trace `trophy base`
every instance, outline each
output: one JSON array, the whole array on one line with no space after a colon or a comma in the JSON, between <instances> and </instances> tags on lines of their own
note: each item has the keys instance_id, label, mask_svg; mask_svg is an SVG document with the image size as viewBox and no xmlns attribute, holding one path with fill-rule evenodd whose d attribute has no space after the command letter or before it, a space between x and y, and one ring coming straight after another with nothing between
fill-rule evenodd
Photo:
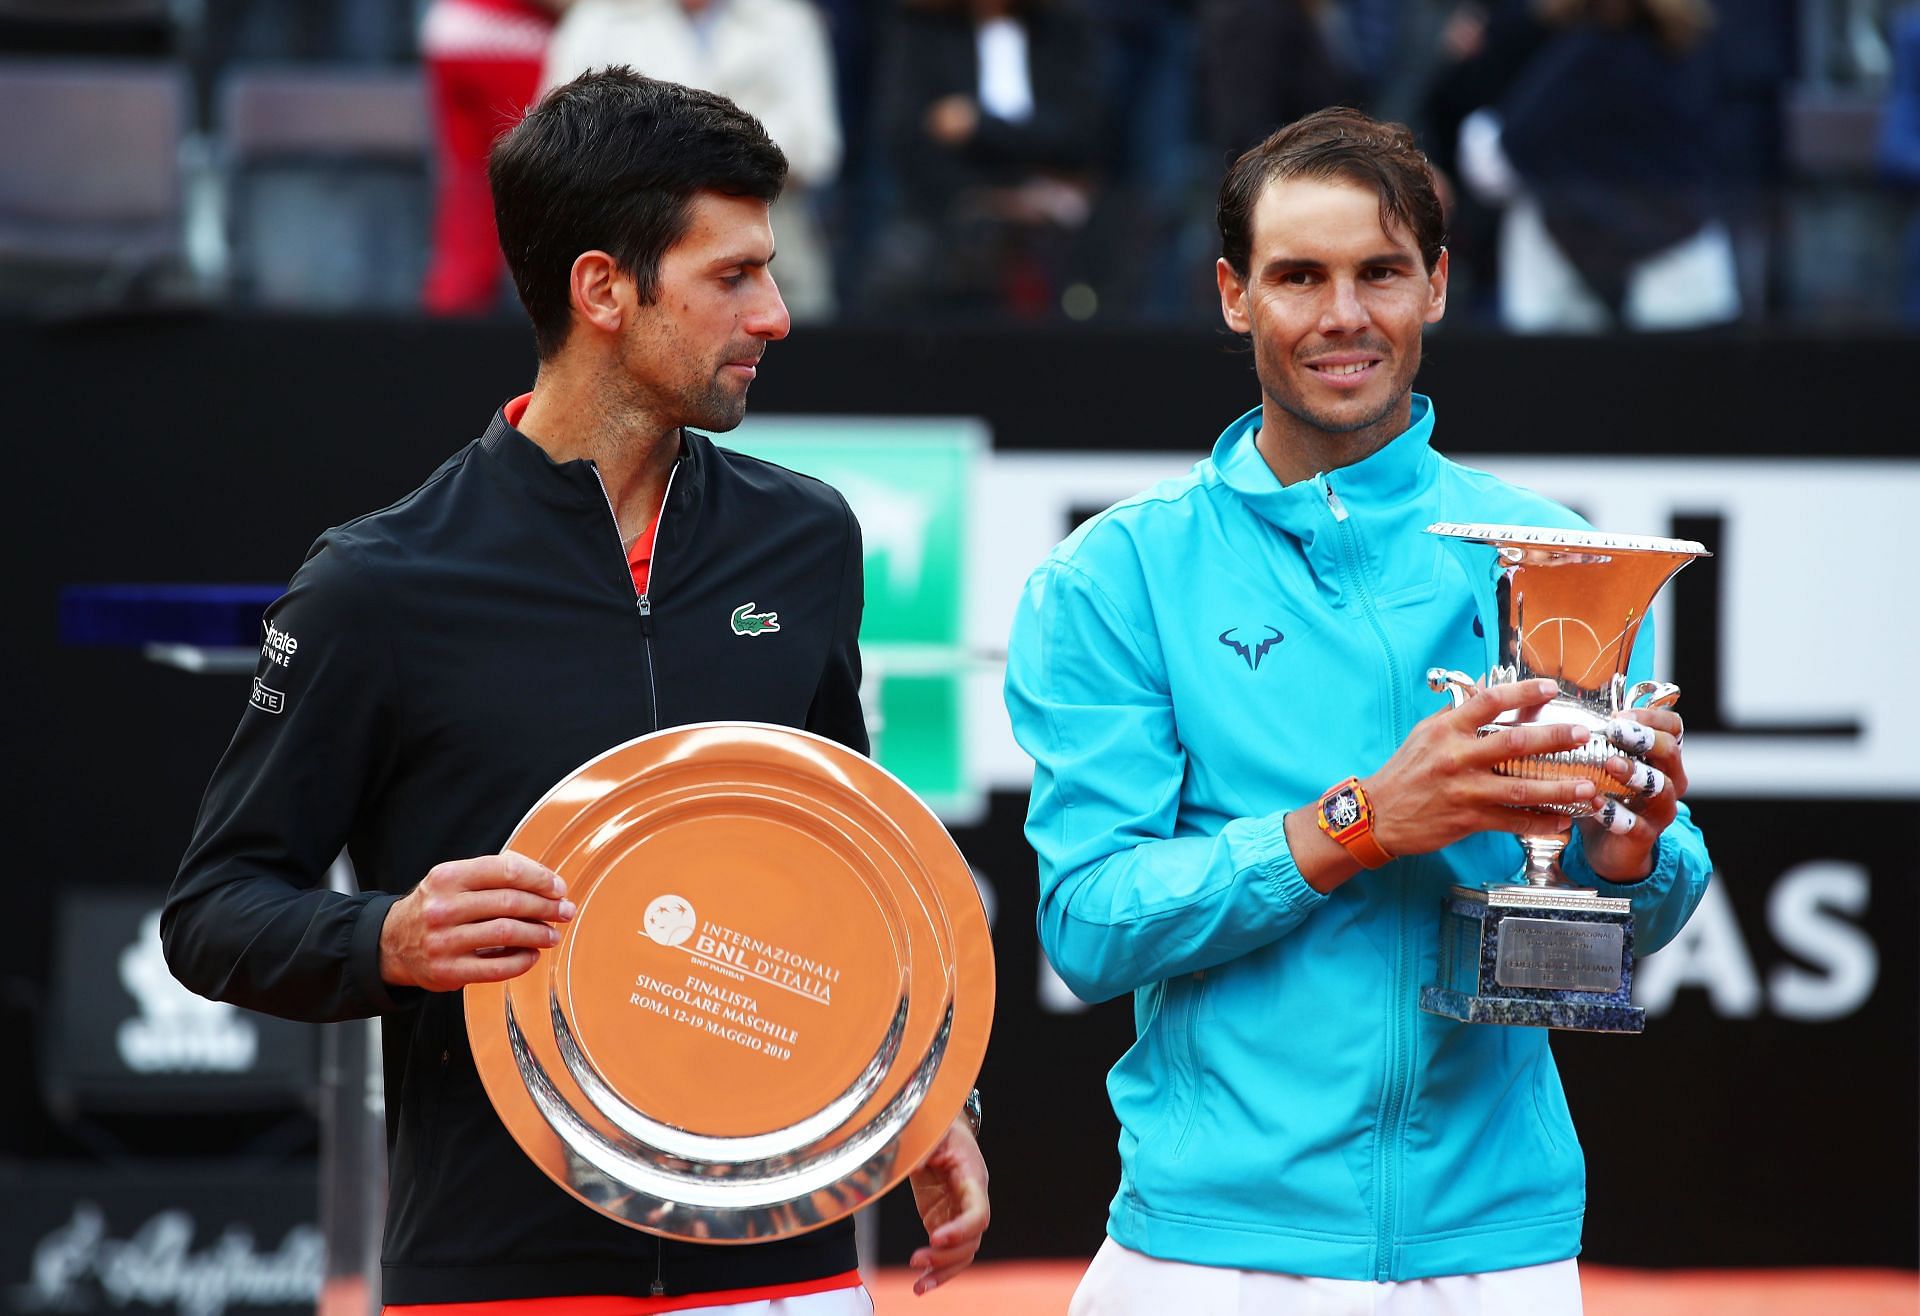
<instances>
[{"instance_id":1,"label":"trophy base","mask_svg":"<svg viewBox=\"0 0 1920 1316\"><path fill-rule=\"evenodd\" d=\"M1505 884L1486 888L1452 887L1443 903L1438 983L1422 989L1420 1004L1423 1011L1465 1022L1632 1034L1644 1031L1645 1012L1631 1003L1632 903L1585 888Z\"/></svg>"},{"instance_id":2,"label":"trophy base","mask_svg":"<svg viewBox=\"0 0 1920 1316\"><path fill-rule=\"evenodd\" d=\"M1591 1032L1637 1034L1644 1030L1645 1012L1641 1007L1568 1000L1553 1001L1529 998L1475 996L1429 985L1421 990L1420 1006L1423 1011L1468 1023L1544 1027Z\"/></svg>"}]
</instances>

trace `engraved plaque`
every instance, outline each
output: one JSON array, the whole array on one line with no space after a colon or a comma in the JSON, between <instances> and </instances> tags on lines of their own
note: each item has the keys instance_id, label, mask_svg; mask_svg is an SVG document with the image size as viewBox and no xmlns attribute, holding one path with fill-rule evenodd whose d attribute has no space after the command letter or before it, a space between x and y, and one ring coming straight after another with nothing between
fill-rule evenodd
<instances>
[{"instance_id":1,"label":"engraved plaque","mask_svg":"<svg viewBox=\"0 0 1920 1316\"><path fill-rule=\"evenodd\" d=\"M1498 925L1495 979L1500 986L1606 993L1618 990L1622 984L1624 929L1617 924L1508 917Z\"/></svg>"}]
</instances>

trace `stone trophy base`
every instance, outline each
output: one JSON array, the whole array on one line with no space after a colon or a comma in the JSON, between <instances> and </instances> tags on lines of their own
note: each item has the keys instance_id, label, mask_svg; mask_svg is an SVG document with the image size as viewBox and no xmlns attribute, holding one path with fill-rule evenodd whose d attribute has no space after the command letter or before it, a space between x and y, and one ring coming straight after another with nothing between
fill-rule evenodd
<instances>
[{"instance_id":1,"label":"stone trophy base","mask_svg":"<svg viewBox=\"0 0 1920 1316\"><path fill-rule=\"evenodd\" d=\"M1646 1013L1631 1003L1632 923L1631 902L1578 887L1558 888L1511 884L1485 888L1453 887L1443 903L1438 985L1423 987L1419 1004L1424 1011L1466 1022L1546 1027L1608 1033L1641 1033Z\"/></svg>"}]
</instances>

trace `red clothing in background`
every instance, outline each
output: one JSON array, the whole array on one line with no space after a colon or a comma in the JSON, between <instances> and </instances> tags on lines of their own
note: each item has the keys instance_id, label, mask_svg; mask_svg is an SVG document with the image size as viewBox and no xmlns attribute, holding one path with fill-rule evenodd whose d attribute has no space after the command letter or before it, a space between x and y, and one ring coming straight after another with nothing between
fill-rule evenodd
<instances>
[{"instance_id":1,"label":"red clothing in background","mask_svg":"<svg viewBox=\"0 0 1920 1316\"><path fill-rule=\"evenodd\" d=\"M423 21L421 46L436 129L435 202L430 262L423 290L424 309L435 315L481 314L494 308L500 296L505 261L499 251L486 172L487 155L494 140L517 121L538 91L545 51L555 18L550 10L533 0L434 0Z\"/></svg>"}]
</instances>

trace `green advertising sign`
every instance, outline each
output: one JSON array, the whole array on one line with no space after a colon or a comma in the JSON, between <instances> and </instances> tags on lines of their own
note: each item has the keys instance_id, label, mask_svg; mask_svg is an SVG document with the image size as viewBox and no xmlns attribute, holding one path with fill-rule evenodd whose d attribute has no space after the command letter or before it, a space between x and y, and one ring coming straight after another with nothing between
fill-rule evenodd
<instances>
[{"instance_id":1,"label":"green advertising sign","mask_svg":"<svg viewBox=\"0 0 1920 1316\"><path fill-rule=\"evenodd\" d=\"M969 813L980 803L967 775L962 730L963 680L970 661L963 640L967 520L973 472L989 441L983 422L965 418L760 417L719 438L721 444L825 480L845 495L863 529L866 600L861 640L866 677L864 695L877 759L938 811Z\"/></svg>"}]
</instances>

